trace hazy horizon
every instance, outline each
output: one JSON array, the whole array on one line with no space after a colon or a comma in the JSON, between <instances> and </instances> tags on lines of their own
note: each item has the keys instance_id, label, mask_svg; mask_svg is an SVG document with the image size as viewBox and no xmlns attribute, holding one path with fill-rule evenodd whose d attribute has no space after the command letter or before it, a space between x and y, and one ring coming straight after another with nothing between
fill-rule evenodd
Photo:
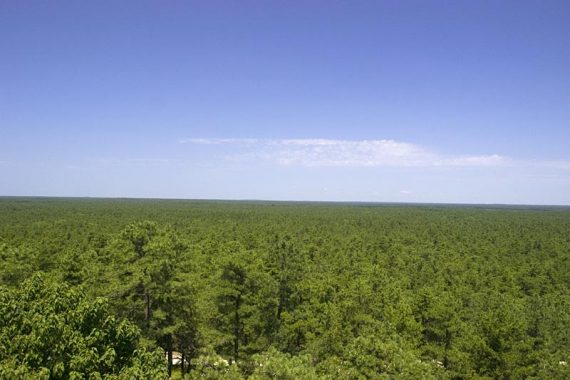
<instances>
[{"instance_id":1,"label":"hazy horizon","mask_svg":"<svg viewBox=\"0 0 570 380\"><path fill-rule=\"evenodd\" d=\"M428 1L347 3L338 1L311 1L292 4L280 1L214 2L101 1L92 3L65 1L55 3L7 1L0 4L0 84L0 196L90 197L179 199L531 205L570 205L570 22L570 3L562 1L453 2Z\"/></svg>"},{"instance_id":2,"label":"hazy horizon","mask_svg":"<svg viewBox=\"0 0 570 380\"><path fill-rule=\"evenodd\" d=\"M329 204L348 205L355 204L359 205L412 206L433 206L468 207L516 208L521 207L540 208L544 207L549 208L561 208L565 209L570 208L570 205L548 204L525 204L503 203L456 203L434 202L394 202L349 200L343 201L309 200L298 199L296 200L274 199L249 199L245 198L241 199L207 198L170 198L150 197L146 198L136 197L108 197L86 196L55 196L33 195L0 195L0 199L8 199L12 200L17 199L48 200L52 199L59 200L99 200L118 201L122 200L131 201L171 201L194 202L249 203L274 203L285 204L289 203L294 204Z\"/></svg>"}]
</instances>

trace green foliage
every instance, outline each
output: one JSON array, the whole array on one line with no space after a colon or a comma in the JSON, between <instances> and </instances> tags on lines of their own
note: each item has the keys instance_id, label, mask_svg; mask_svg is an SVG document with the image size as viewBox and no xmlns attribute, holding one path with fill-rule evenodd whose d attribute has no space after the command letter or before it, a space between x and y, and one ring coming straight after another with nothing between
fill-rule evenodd
<instances>
[{"instance_id":1,"label":"green foliage","mask_svg":"<svg viewBox=\"0 0 570 380\"><path fill-rule=\"evenodd\" d=\"M221 333L219 342L217 345L221 353L229 357L235 362L239 362L241 358L240 353L244 353L248 356L264 349L267 345L267 340L264 334L271 330L268 326L274 317L274 293L270 278L262 267L263 263L238 244L230 244L227 248L227 253L224 261L220 263L220 273L217 282L217 294L216 298L218 311L213 324Z\"/></svg>"},{"instance_id":2,"label":"green foliage","mask_svg":"<svg viewBox=\"0 0 570 380\"><path fill-rule=\"evenodd\" d=\"M170 372L174 378L207 379L365 379L369 378L406 379L564 379L569 378L570 346L570 211L566 208L514 208L324 204L297 203L0 198L0 307L2 314L0 378L72 378L99 373L101 377L156 378ZM171 352L174 360L185 364L168 366L163 352ZM146 348L156 349L160 354L148 354Z\"/></svg>"},{"instance_id":3,"label":"green foliage","mask_svg":"<svg viewBox=\"0 0 570 380\"><path fill-rule=\"evenodd\" d=\"M58 285L44 281L41 276L37 275L22 284L21 288L12 290L1 289L0 298L0 378L50 378L54 379L111 378L153 377L157 378L165 376L165 368L160 358L144 351L139 345L140 330L129 321L119 320L109 314L107 303L104 299L87 300L82 292L72 289L65 285Z\"/></svg>"},{"instance_id":4,"label":"green foliage","mask_svg":"<svg viewBox=\"0 0 570 380\"><path fill-rule=\"evenodd\" d=\"M380 337L371 332L354 339L345 349L341 356L330 356L319 365L321 371L331 375L336 373L340 378L363 379L377 378L426 379L434 379L443 377L444 373L436 361L422 361L408 344L397 336L391 337Z\"/></svg>"},{"instance_id":5,"label":"green foliage","mask_svg":"<svg viewBox=\"0 0 570 380\"><path fill-rule=\"evenodd\" d=\"M299 379L316 380L321 378L314 369L309 356L304 355L298 356L292 356L286 353L282 353L274 348L270 349L260 354L255 355L252 357L255 368L250 378L253 380L294 380Z\"/></svg>"}]
</instances>

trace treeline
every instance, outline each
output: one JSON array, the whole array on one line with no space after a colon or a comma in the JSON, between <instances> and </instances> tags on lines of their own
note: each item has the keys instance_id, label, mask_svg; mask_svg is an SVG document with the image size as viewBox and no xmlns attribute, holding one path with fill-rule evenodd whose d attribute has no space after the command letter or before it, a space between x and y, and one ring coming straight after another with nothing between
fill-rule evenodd
<instances>
[{"instance_id":1,"label":"treeline","mask_svg":"<svg viewBox=\"0 0 570 380\"><path fill-rule=\"evenodd\" d=\"M169 375L191 379L357 379L397 378L422 379L570 379L570 211L566 209L485 209L456 207L188 201L24 199L0 199L0 328L0 377L29 378L161 378Z\"/></svg>"}]
</instances>

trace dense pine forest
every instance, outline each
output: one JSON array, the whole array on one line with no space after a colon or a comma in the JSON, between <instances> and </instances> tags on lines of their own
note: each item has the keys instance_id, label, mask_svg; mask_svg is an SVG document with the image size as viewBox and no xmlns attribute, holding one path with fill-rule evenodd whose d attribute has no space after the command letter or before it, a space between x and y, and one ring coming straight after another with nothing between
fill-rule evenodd
<instances>
[{"instance_id":1,"label":"dense pine forest","mask_svg":"<svg viewBox=\"0 0 570 380\"><path fill-rule=\"evenodd\" d=\"M570 379L570 223L570 209L561 207L504 207L423 205L102 199L0 198L0 379L129 379L134 378L247 379Z\"/></svg>"}]
</instances>

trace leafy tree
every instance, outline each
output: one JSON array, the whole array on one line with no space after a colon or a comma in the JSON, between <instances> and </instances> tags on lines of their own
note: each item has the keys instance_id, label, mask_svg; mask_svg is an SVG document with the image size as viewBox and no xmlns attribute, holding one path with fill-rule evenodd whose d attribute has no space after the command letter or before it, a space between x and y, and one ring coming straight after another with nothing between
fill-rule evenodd
<instances>
[{"instance_id":1,"label":"leafy tree","mask_svg":"<svg viewBox=\"0 0 570 380\"><path fill-rule=\"evenodd\" d=\"M221 268L218 287L217 303L218 313L215 323L217 328L222 334L218 345L222 353L230 357L232 362L239 362L243 354L249 355L264 350L269 342L263 337L268 331L267 321L275 315L274 291L272 288L270 278L263 269L263 263L254 257L250 256L246 250L239 244L231 244L225 249L229 251Z\"/></svg>"},{"instance_id":2,"label":"leafy tree","mask_svg":"<svg viewBox=\"0 0 570 380\"><path fill-rule=\"evenodd\" d=\"M180 257L185 248L172 230L160 228L155 222L146 221L130 224L121 232L113 248L118 254L117 260L121 269L116 281L121 297L118 305L121 312L138 323L146 337L154 341L167 352L168 362L168 374L172 372L172 352L176 350L182 352L188 360L194 355L197 347L198 333L196 326L196 317L192 287L184 279L184 274L176 267L181 261Z\"/></svg>"},{"instance_id":3,"label":"leafy tree","mask_svg":"<svg viewBox=\"0 0 570 380\"><path fill-rule=\"evenodd\" d=\"M278 238L273 249L269 250L267 256L267 265L271 275L277 283L278 291L278 300L276 314L276 320L279 325L283 312L290 312L295 308L297 301L294 297L295 287L297 283L303 276L303 258L301 254L294 244L290 236L287 235L282 238Z\"/></svg>"},{"instance_id":4,"label":"leafy tree","mask_svg":"<svg viewBox=\"0 0 570 380\"><path fill-rule=\"evenodd\" d=\"M107 301L101 297L91 301L80 291L63 284L55 284L45 280L42 276L36 275L23 283L20 289L0 289L0 378L48 378L57 379L106 378L130 378L134 375L149 378L166 378L166 368L160 356L145 351L140 343L140 331L136 326L125 320L120 320L109 313Z\"/></svg>"}]
</instances>

